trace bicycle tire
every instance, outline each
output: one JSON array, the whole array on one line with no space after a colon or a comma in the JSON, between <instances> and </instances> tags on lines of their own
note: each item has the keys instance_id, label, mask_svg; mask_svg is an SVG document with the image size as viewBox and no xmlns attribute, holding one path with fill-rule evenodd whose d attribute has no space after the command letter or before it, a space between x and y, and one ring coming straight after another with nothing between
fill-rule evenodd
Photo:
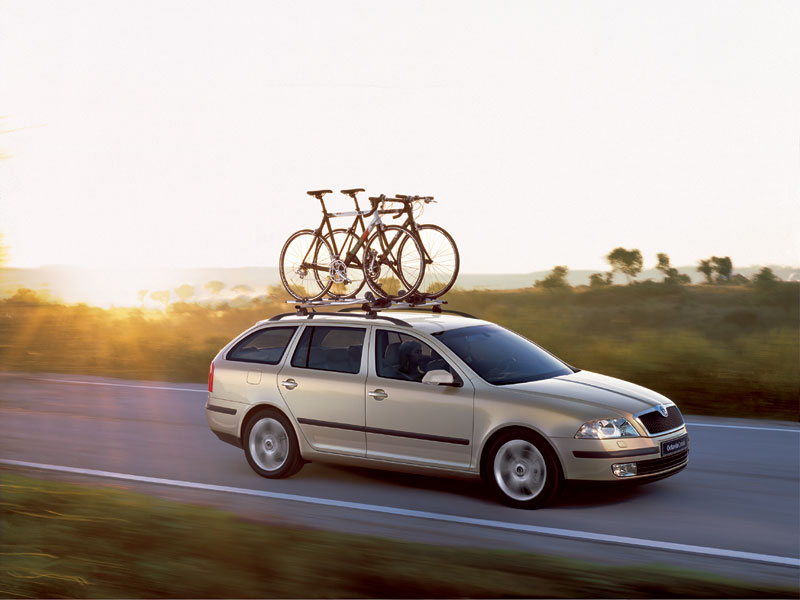
<instances>
[{"instance_id":1,"label":"bicycle tire","mask_svg":"<svg viewBox=\"0 0 800 600\"><path fill-rule=\"evenodd\" d=\"M331 285L327 293L329 297L339 300L355 297L365 284L362 261L358 257L358 251L348 261L346 254L359 245L361 239L348 229L340 228L332 230L335 246L330 240L331 232L322 236L335 251L333 253L334 267L331 271ZM336 281L343 277L348 281ZM337 265L336 259L343 261Z\"/></svg>"},{"instance_id":2,"label":"bicycle tire","mask_svg":"<svg viewBox=\"0 0 800 600\"><path fill-rule=\"evenodd\" d=\"M279 271L282 282L287 292L296 299L302 301L312 301L320 298L327 292L331 285L330 268L332 260L332 252L329 243L313 230L299 230L291 235L284 244L280 254ZM309 261L309 253L313 257Z\"/></svg>"},{"instance_id":3,"label":"bicycle tire","mask_svg":"<svg viewBox=\"0 0 800 600\"><path fill-rule=\"evenodd\" d=\"M416 291L423 279L425 266L421 246L415 237L407 230L400 226L383 226L371 236L366 244L363 257L364 278L370 288L376 295L389 300L401 300L411 295ZM402 248L404 255L402 260L398 255ZM404 271L403 275L398 274L400 269Z\"/></svg>"},{"instance_id":4,"label":"bicycle tire","mask_svg":"<svg viewBox=\"0 0 800 600\"><path fill-rule=\"evenodd\" d=\"M417 295L432 299L440 297L450 290L455 283L459 272L460 264L460 256L456 245L451 235L443 228L437 225L429 224L417 226L417 238L423 249L425 261L425 270L423 278L417 290ZM401 258L403 253L401 248L400 254ZM401 275L404 270L400 269Z\"/></svg>"}]
</instances>

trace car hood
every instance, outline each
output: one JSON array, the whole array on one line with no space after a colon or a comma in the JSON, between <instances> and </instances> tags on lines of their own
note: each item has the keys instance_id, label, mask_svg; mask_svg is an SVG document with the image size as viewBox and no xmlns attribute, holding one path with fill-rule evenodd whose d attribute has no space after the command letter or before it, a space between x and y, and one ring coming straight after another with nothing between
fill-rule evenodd
<instances>
[{"instance_id":1,"label":"car hood","mask_svg":"<svg viewBox=\"0 0 800 600\"><path fill-rule=\"evenodd\" d=\"M503 387L536 395L556 396L576 403L598 407L598 418L628 414L637 414L653 408L660 404L675 404L664 396L641 386L622 380L587 371L580 372L544 380L510 385Z\"/></svg>"}]
</instances>

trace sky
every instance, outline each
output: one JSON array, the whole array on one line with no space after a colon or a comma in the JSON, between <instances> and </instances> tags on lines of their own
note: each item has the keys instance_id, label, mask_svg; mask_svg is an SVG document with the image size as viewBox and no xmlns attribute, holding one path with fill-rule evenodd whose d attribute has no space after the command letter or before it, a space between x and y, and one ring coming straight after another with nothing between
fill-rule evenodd
<instances>
[{"instance_id":1,"label":"sky","mask_svg":"<svg viewBox=\"0 0 800 600\"><path fill-rule=\"evenodd\" d=\"M616 246L641 249L647 268L656 264L656 252L667 252L675 265L692 265L712 255L731 256L735 266L800 263L800 2L612 1L381 2L157 1L0 1L0 131L0 229L9 248L9 267L61 264L119 268L277 266L281 246L292 231L319 224L319 205L305 190L364 187L369 195L424 194L439 200L420 220L444 225L459 243L462 273L529 272L564 264L573 269L609 269L604 257ZM336 193L329 208L348 210L350 200Z\"/></svg>"}]
</instances>

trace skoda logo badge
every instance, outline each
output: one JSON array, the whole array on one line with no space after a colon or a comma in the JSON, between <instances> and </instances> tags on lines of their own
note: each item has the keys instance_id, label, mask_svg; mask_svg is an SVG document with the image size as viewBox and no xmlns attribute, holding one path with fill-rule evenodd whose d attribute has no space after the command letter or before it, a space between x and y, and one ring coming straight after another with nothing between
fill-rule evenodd
<instances>
[{"instance_id":1,"label":"skoda logo badge","mask_svg":"<svg viewBox=\"0 0 800 600\"><path fill-rule=\"evenodd\" d=\"M658 411L663 417L667 417L668 413L668 411L667 406L660 404L657 407Z\"/></svg>"}]
</instances>

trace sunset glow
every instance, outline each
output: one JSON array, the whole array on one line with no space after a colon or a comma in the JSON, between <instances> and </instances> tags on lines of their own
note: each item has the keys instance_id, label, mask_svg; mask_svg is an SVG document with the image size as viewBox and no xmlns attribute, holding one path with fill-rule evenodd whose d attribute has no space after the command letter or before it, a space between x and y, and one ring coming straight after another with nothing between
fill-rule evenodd
<instances>
[{"instance_id":1,"label":"sunset glow","mask_svg":"<svg viewBox=\"0 0 800 600\"><path fill-rule=\"evenodd\" d=\"M716 254L732 257L735 265L800 264L799 155L800 107L800 3L698 2L407 3L315 2L295 5L273 2L126 2L87 0L78 2L4 2L0 30L0 113L2 120L0 175L0 233L5 234L11 268L61 264L97 268L97 275L84 283L86 297L101 304L135 297L139 285L129 272L181 267L276 267L281 246L292 231L319 224L319 206L304 190L363 186L369 194L422 193L438 198L422 220L444 225L460 245L462 273L526 273L564 264L573 269L607 270L605 255L616 245L640 249L649 268L663 251L679 266ZM333 194L329 209L350 210L350 199Z\"/></svg>"}]
</instances>

